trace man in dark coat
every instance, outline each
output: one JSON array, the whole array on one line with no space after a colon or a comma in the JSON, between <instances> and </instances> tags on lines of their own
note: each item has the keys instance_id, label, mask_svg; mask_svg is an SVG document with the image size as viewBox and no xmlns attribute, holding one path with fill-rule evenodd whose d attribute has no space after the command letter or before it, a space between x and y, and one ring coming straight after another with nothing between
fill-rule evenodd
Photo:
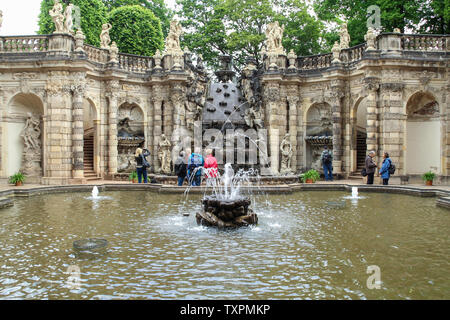
<instances>
[{"instance_id":1,"label":"man in dark coat","mask_svg":"<svg viewBox=\"0 0 450 320\"><path fill-rule=\"evenodd\" d=\"M370 151L368 156L366 157L365 162L365 167L367 175L367 184L373 184L374 180L374 176L376 169L377 165L373 160L373 159L375 156L375 151Z\"/></svg>"},{"instance_id":2,"label":"man in dark coat","mask_svg":"<svg viewBox=\"0 0 450 320\"><path fill-rule=\"evenodd\" d=\"M184 151L180 151L179 156L175 162L174 168L176 173L178 177L178 186L182 186L185 179L187 175L187 162L185 158L185 153Z\"/></svg>"}]
</instances>

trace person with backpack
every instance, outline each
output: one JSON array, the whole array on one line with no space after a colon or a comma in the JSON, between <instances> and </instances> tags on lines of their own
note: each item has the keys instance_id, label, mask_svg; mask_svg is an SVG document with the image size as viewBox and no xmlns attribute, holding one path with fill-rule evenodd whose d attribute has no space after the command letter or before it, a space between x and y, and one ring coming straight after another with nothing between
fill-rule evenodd
<instances>
[{"instance_id":1,"label":"person with backpack","mask_svg":"<svg viewBox=\"0 0 450 320\"><path fill-rule=\"evenodd\" d=\"M202 168L204 165L204 160L202 155L194 152L190 156L188 162L188 175L189 181L192 186L200 186L201 182L202 172Z\"/></svg>"},{"instance_id":2,"label":"person with backpack","mask_svg":"<svg viewBox=\"0 0 450 320\"><path fill-rule=\"evenodd\" d=\"M150 155L150 153L147 149L137 148L135 154L136 167L136 171L138 176L138 183L142 183L142 178L144 179L144 183L148 183L148 179L147 170L150 166L149 162L147 161L146 157Z\"/></svg>"},{"instance_id":3,"label":"person with backpack","mask_svg":"<svg viewBox=\"0 0 450 320\"><path fill-rule=\"evenodd\" d=\"M392 170L393 165L388 153L386 152L384 152L382 165L379 174L380 172L381 177L383 181L383 185L388 185L388 183Z\"/></svg>"},{"instance_id":4,"label":"person with backpack","mask_svg":"<svg viewBox=\"0 0 450 320\"><path fill-rule=\"evenodd\" d=\"M324 172L326 182L327 181L333 181L332 168L332 155L327 146L325 144L324 149L321 155L321 161Z\"/></svg>"},{"instance_id":5,"label":"person with backpack","mask_svg":"<svg viewBox=\"0 0 450 320\"><path fill-rule=\"evenodd\" d=\"M187 173L187 162L185 158L185 153L184 151L180 151L179 156L175 162L174 166L175 172L178 178L178 186L182 186L185 179L186 179Z\"/></svg>"}]
</instances>

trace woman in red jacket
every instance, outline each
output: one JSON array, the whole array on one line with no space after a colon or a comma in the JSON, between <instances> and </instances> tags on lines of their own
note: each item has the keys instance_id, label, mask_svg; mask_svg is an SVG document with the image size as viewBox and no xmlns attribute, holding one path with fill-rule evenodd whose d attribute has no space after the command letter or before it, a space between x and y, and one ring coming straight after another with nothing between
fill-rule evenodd
<instances>
[{"instance_id":1,"label":"woman in red jacket","mask_svg":"<svg viewBox=\"0 0 450 320\"><path fill-rule=\"evenodd\" d=\"M218 174L218 165L217 160L213 155L213 150L211 149L207 149L206 152L207 156L204 163L205 173L207 180L207 185L209 181L211 179L212 179L216 178Z\"/></svg>"}]
</instances>

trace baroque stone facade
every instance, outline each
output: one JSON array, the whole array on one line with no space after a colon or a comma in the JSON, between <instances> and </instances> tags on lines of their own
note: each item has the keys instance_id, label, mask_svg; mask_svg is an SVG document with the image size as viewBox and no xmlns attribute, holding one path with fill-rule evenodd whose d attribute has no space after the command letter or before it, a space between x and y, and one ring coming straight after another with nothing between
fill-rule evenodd
<instances>
[{"instance_id":1,"label":"baroque stone facade","mask_svg":"<svg viewBox=\"0 0 450 320\"><path fill-rule=\"evenodd\" d=\"M201 120L203 107L207 104L208 79L200 56L194 66L191 53L179 47L180 25L172 22L165 52L148 57L118 53L115 45L111 45L105 32L103 49L83 44L83 33L72 34L63 23L63 13L56 7L55 17L62 31L46 36L0 36L0 179L26 168L28 174L42 184L62 184L85 181L92 170L95 177L110 178L132 167L134 148L140 146L151 151L150 162L155 173L170 173L168 142L174 148L184 131L193 136L195 121ZM358 170L358 160L369 150L375 150L380 158L385 150L389 152L399 175L418 175L431 169L445 182L450 168L450 128L447 117L450 86L449 65L450 36L412 35L389 33L374 37L372 29L366 36L367 43L346 49L345 43L336 45L332 53L297 58L293 52L287 54L281 45L282 25L269 25L263 65L260 69L250 61L242 74L241 89L250 106L243 116L248 127L267 129L270 166L273 174L303 171L313 167L320 169L317 161L324 144L333 150L333 171L345 177ZM343 30L343 42L349 40Z\"/></svg>"}]
</instances>

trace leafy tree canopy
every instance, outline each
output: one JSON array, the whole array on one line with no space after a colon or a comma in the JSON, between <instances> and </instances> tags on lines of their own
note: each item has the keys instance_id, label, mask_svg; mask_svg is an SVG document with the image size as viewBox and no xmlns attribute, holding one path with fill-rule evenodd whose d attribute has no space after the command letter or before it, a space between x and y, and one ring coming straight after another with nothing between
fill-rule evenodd
<instances>
[{"instance_id":1,"label":"leafy tree canopy","mask_svg":"<svg viewBox=\"0 0 450 320\"><path fill-rule=\"evenodd\" d=\"M96 46L100 46L100 38L99 38L102 28L102 24L106 22L107 10L101 0L70 0L70 3L80 8L81 21L80 22L82 30L86 37L86 43ZM50 34L54 32L55 28L54 24L49 14L49 10L53 9L54 0L42 0L38 23L39 27L38 34ZM64 1L63 3L64 9L69 1Z\"/></svg>"},{"instance_id":2,"label":"leafy tree canopy","mask_svg":"<svg viewBox=\"0 0 450 320\"><path fill-rule=\"evenodd\" d=\"M116 42L120 52L122 52L139 55L152 56L158 49L162 50L164 45L164 39L159 18L157 18L151 10L138 5L125 6L114 9L110 12L108 19L112 27L110 34L111 40Z\"/></svg>"},{"instance_id":3,"label":"leafy tree canopy","mask_svg":"<svg viewBox=\"0 0 450 320\"><path fill-rule=\"evenodd\" d=\"M185 32L182 41L190 50L198 54L202 54L204 60L211 66L217 66L217 57L221 54L227 54L233 56L235 66L240 68L247 57L252 57L259 63L261 63L259 54L264 45L266 25L277 20L285 26L285 34L283 42L286 50L293 49L297 55L302 55L318 53L321 48L319 39L323 26L321 22L316 20L307 10L307 6L300 0L176 0L181 9L176 13L181 17L181 22Z\"/></svg>"},{"instance_id":4,"label":"leafy tree canopy","mask_svg":"<svg viewBox=\"0 0 450 320\"><path fill-rule=\"evenodd\" d=\"M377 5L380 9L381 31L386 32L392 32L395 28L399 28L403 33L407 30L413 30L417 32L438 33L449 33L450 10L448 0L357 0L314 0L314 9L320 19L329 22L334 22L340 24L345 19L348 23L348 29L351 39L351 46L364 42L364 36L367 31L367 20L374 12L367 12L368 7L372 5ZM328 41L334 41L337 37L337 28L331 32L332 35L328 37Z\"/></svg>"},{"instance_id":5,"label":"leafy tree canopy","mask_svg":"<svg viewBox=\"0 0 450 320\"><path fill-rule=\"evenodd\" d=\"M105 5L110 11L116 8L124 6L133 5L139 5L151 10L160 20L164 37L166 37L170 28L170 22L173 17L173 12L166 5L164 0L102 0Z\"/></svg>"}]
</instances>

